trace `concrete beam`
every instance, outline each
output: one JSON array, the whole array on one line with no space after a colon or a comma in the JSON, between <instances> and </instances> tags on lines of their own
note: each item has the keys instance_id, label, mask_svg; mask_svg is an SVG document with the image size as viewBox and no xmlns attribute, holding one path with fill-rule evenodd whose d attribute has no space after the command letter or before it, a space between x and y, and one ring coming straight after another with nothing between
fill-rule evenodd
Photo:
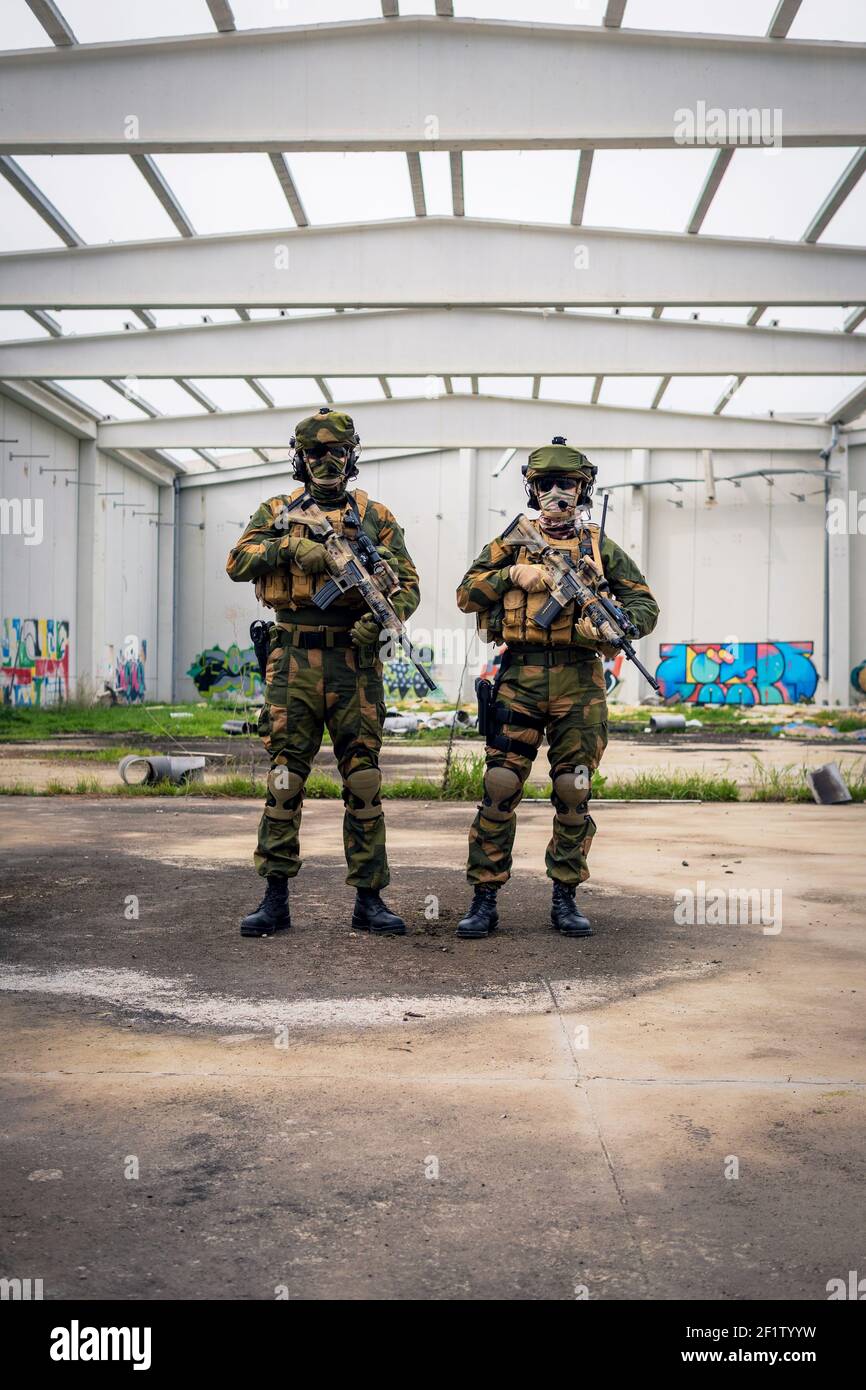
<instances>
[{"instance_id":1,"label":"concrete beam","mask_svg":"<svg viewBox=\"0 0 866 1390\"><path fill-rule=\"evenodd\" d=\"M460 218L412 218L393 221L127 243L0 255L0 308L169 307L380 307L478 305L514 306L856 304L858 285L866 284L866 248L589 228Z\"/></svg>"},{"instance_id":2,"label":"concrete beam","mask_svg":"<svg viewBox=\"0 0 866 1390\"><path fill-rule=\"evenodd\" d=\"M0 343L0 377L30 379L106 378L122 370L126 378L174 377L210 411L216 408L183 378L255 377L479 375L755 375L866 375L866 335L591 315L474 308L388 311L177 327L147 333L39 338Z\"/></svg>"},{"instance_id":3,"label":"concrete beam","mask_svg":"<svg viewBox=\"0 0 866 1390\"><path fill-rule=\"evenodd\" d=\"M364 445L383 448L534 447L555 433L563 433L585 448L761 449L819 451L827 442L827 428L824 424L683 413L490 396L444 395L438 399L412 398L339 404L353 415ZM307 407L162 418L151 420L101 423L98 435L101 448L285 448L297 421L318 408L318 402Z\"/></svg>"},{"instance_id":4,"label":"concrete beam","mask_svg":"<svg viewBox=\"0 0 866 1390\"><path fill-rule=\"evenodd\" d=\"M694 109L699 97L710 110L783 109L786 145L866 144L866 106L861 99L864 49L861 45L642 31L580 26L418 16L181 37L0 54L0 90L3 94L1 151L28 153L450 149L672 147L677 143L677 111ZM309 92L351 91L351 102L310 102ZM751 136L732 122L728 144L747 143ZM520 82L503 81L502 73L520 73ZM139 122L130 139L129 114ZM439 123L431 140L430 113Z\"/></svg>"}]
</instances>

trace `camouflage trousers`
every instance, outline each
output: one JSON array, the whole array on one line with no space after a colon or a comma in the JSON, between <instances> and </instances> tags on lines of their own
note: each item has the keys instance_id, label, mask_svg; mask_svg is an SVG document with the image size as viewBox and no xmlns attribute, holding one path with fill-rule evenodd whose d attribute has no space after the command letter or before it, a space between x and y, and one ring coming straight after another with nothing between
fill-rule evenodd
<instances>
[{"instance_id":1,"label":"camouflage trousers","mask_svg":"<svg viewBox=\"0 0 866 1390\"><path fill-rule=\"evenodd\" d=\"M591 777L598 766L607 743L607 708L603 669L599 659L547 667L531 663L515 654L499 688L497 702L502 720L497 737L487 746L484 797L470 831L467 876L471 884L501 885L510 878L517 809L536 754L546 732L552 783L553 827L545 858L547 876L567 884L578 884L589 877L587 859L596 827L588 811Z\"/></svg>"},{"instance_id":2,"label":"camouflage trousers","mask_svg":"<svg viewBox=\"0 0 866 1390\"><path fill-rule=\"evenodd\" d=\"M347 884L357 888L380 889L389 883L383 810L379 796L380 778L378 763L385 709L381 666L374 649L339 646L306 649L291 644L288 632L275 625L271 631L267 669L266 703L259 719L258 732L271 758L266 803L259 827L255 864L260 875L279 874L292 878L300 871L299 837L304 786L327 726L343 783L343 842L348 869Z\"/></svg>"}]
</instances>

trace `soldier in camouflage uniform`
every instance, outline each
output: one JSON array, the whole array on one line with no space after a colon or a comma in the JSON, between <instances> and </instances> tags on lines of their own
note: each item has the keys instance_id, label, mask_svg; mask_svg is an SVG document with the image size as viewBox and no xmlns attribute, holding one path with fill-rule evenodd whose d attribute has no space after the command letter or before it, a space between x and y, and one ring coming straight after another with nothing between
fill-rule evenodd
<instances>
[{"instance_id":1,"label":"soldier in camouflage uniform","mask_svg":"<svg viewBox=\"0 0 866 1390\"><path fill-rule=\"evenodd\" d=\"M568 603L547 631L531 621L550 597L544 570L524 547L517 551L496 538L485 547L458 587L457 602L462 612L475 613L482 639L506 643L494 709L496 731L488 737L483 799L471 828L467 876L474 889L472 905L456 931L460 938L484 937L498 924L496 893L510 876L517 806L545 732L552 780L553 830L546 854L547 875L553 880L551 926L569 936L591 936L590 924L575 902L575 887L589 877L587 858L596 827L588 809L591 780L607 744L607 711L604 673L599 654L614 654L592 623ZM642 575L625 551L605 535L599 551L598 528L577 515L590 504L596 469L583 454L559 439L532 452L524 472L530 506L541 511L539 526L549 544L588 558L598 574L603 570L617 601L643 636L653 630L659 609Z\"/></svg>"},{"instance_id":2,"label":"soldier in camouflage uniform","mask_svg":"<svg viewBox=\"0 0 866 1390\"><path fill-rule=\"evenodd\" d=\"M343 784L345 853L349 871L346 882L357 890L352 927L379 933L404 934L405 923L382 902L379 891L389 883L378 761L385 712L379 628L355 590L339 596L323 611L313 605L312 596L328 579L324 547L284 510L306 488L338 532L350 538L359 524L397 574L401 584L390 600L401 619L408 619L419 603L418 576L393 513L359 489L347 493L346 482L357 474L358 438L349 415L325 407L295 428L295 475L302 485L289 495L271 498L258 508L228 559L227 572L234 581L255 581L258 600L276 610L269 638L265 702L258 730L271 759L266 802L259 829L255 866L268 883L264 902L240 924L242 935L267 935L290 926L287 884L300 871L299 834L304 785L327 726Z\"/></svg>"}]
</instances>

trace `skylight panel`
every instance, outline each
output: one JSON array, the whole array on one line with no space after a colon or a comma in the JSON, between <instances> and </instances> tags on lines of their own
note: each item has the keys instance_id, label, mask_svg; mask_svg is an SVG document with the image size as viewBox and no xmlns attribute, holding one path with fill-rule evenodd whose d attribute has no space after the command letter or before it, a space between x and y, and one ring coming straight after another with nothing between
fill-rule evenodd
<instances>
[{"instance_id":1,"label":"skylight panel","mask_svg":"<svg viewBox=\"0 0 866 1390\"><path fill-rule=\"evenodd\" d=\"M375 0L232 0L232 7L238 28L259 28L317 24L382 17L381 5ZM414 12L429 12L432 7L423 0L401 0L400 13L404 15Z\"/></svg>"},{"instance_id":2,"label":"skylight panel","mask_svg":"<svg viewBox=\"0 0 866 1390\"><path fill-rule=\"evenodd\" d=\"M841 331L849 311L836 306L769 306L759 323L763 326L767 326L776 319L780 328L787 328L822 331Z\"/></svg>"},{"instance_id":3,"label":"skylight panel","mask_svg":"<svg viewBox=\"0 0 866 1390\"><path fill-rule=\"evenodd\" d=\"M649 408L658 389L660 378L604 376L598 400L600 404L632 407Z\"/></svg>"},{"instance_id":4,"label":"skylight panel","mask_svg":"<svg viewBox=\"0 0 866 1390\"><path fill-rule=\"evenodd\" d=\"M110 416L122 420L142 420L148 417L128 399L111 388L101 380L72 380L57 380L56 384L81 400L101 416Z\"/></svg>"},{"instance_id":5,"label":"skylight panel","mask_svg":"<svg viewBox=\"0 0 866 1390\"><path fill-rule=\"evenodd\" d=\"M0 176L0 252L56 248L65 245L61 239L4 178Z\"/></svg>"},{"instance_id":6,"label":"skylight panel","mask_svg":"<svg viewBox=\"0 0 866 1390\"><path fill-rule=\"evenodd\" d=\"M833 243L851 245L866 245L866 175L863 175L844 201L823 232L819 240L821 244ZM819 198L827 195L828 190L823 190ZM853 155L854 151L849 149L848 154Z\"/></svg>"},{"instance_id":7,"label":"skylight panel","mask_svg":"<svg viewBox=\"0 0 866 1390\"><path fill-rule=\"evenodd\" d=\"M677 411L710 413L730 383L731 376L673 376L670 381L658 408ZM735 394L728 409L733 413L738 413L738 395Z\"/></svg>"},{"instance_id":8,"label":"skylight panel","mask_svg":"<svg viewBox=\"0 0 866 1390\"><path fill-rule=\"evenodd\" d=\"M187 326L201 326L206 320L215 323L238 322L238 316L232 308L184 309L180 308L160 309L151 310L158 327L163 328Z\"/></svg>"},{"instance_id":9,"label":"skylight panel","mask_svg":"<svg viewBox=\"0 0 866 1390\"><path fill-rule=\"evenodd\" d=\"M406 154L398 152L302 152L291 154L290 167L302 201L312 224L330 224L412 217L414 213Z\"/></svg>"},{"instance_id":10,"label":"skylight panel","mask_svg":"<svg viewBox=\"0 0 866 1390\"><path fill-rule=\"evenodd\" d=\"M543 377L540 381L539 396L544 399L575 403L590 403L595 378L574 376L568 377Z\"/></svg>"},{"instance_id":11,"label":"skylight panel","mask_svg":"<svg viewBox=\"0 0 866 1390\"><path fill-rule=\"evenodd\" d=\"M215 153L211 154L162 154L156 157L156 162L198 234L232 233L279 227L294 229L294 220L267 155L260 153Z\"/></svg>"},{"instance_id":12,"label":"skylight panel","mask_svg":"<svg viewBox=\"0 0 866 1390\"><path fill-rule=\"evenodd\" d=\"M326 381L334 398L335 405L339 405L340 401L359 401L378 402L385 398L380 383L376 377L327 377ZM363 435L364 431L358 430Z\"/></svg>"},{"instance_id":13,"label":"skylight panel","mask_svg":"<svg viewBox=\"0 0 866 1390\"><path fill-rule=\"evenodd\" d=\"M216 404L219 409L225 411L236 411L262 408L262 400L242 378L202 378L191 378L193 385L198 386L200 390Z\"/></svg>"},{"instance_id":14,"label":"skylight panel","mask_svg":"<svg viewBox=\"0 0 866 1390\"><path fill-rule=\"evenodd\" d=\"M23 0L15 0L14 4L4 4L0 13L0 51L52 46L52 41L43 27L36 19Z\"/></svg>"},{"instance_id":15,"label":"skylight panel","mask_svg":"<svg viewBox=\"0 0 866 1390\"><path fill-rule=\"evenodd\" d=\"M119 334L134 331L147 331L144 324L130 310L96 309L66 310L52 310L52 316L61 326L64 336L87 335L115 332ZM118 353L122 354L123 349L119 346ZM126 324L132 325L128 330Z\"/></svg>"},{"instance_id":16,"label":"skylight panel","mask_svg":"<svg viewBox=\"0 0 866 1390\"><path fill-rule=\"evenodd\" d=\"M204 407L184 390L172 379L137 378L123 376L119 369L118 378L133 391L163 414L170 415L203 415L207 413Z\"/></svg>"},{"instance_id":17,"label":"skylight panel","mask_svg":"<svg viewBox=\"0 0 866 1390\"><path fill-rule=\"evenodd\" d=\"M123 155L35 155L19 157L20 165L87 243L100 243L179 236L176 229L131 159Z\"/></svg>"},{"instance_id":18,"label":"skylight panel","mask_svg":"<svg viewBox=\"0 0 866 1390\"><path fill-rule=\"evenodd\" d=\"M163 37L214 31L214 25L205 0L121 0L100 0L58 0L59 7L80 43L93 43Z\"/></svg>"},{"instance_id":19,"label":"skylight panel","mask_svg":"<svg viewBox=\"0 0 866 1390\"><path fill-rule=\"evenodd\" d=\"M465 215L477 218L492 218L535 223L569 223L577 168L578 152L569 150L510 150L504 151L464 151L463 160Z\"/></svg>"},{"instance_id":20,"label":"skylight panel","mask_svg":"<svg viewBox=\"0 0 866 1390\"><path fill-rule=\"evenodd\" d=\"M22 310L1 310L0 315L0 341L7 342L26 339L43 339L49 336L48 332Z\"/></svg>"},{"instance_id":21,"label":"skylight panel","mask_svg":"<svg viewBox=\"0 0 866 1390\"><path fill-rule=\"evenodd\" d=\"M600 24L606 5L606 0L534 0L530 7L520 0L454 0L454 17L492 19L516 20L541 24L545 23L586 26ZM421 10L422 0L413 0L406 7Z\"/></svg>"},{"instance_id":22,"label":"skylight panel","mask_svg":"<svg viewBox=\"0 0 866 1390\"><path fill-rule=\"evenodd\" d=\"M765 35L776 6L776 0L706 0L628 0L623 21L624 28L751 36Z\"/></svg>"},{"instance_id":23,"label":"skylight panel","mask_svg":"<svg viewBox=\"0 0 866 1390\"><path fill-rule=\"evenodd\" d=\"M799 240L837 179L851 159L851 148L783 148L779 150L743 148L735 153L708 212L700 234L765 239Z\"/></svg>"},{"instance_id":24,"label":"skylight panel","mask_svg":"<svg viewBox=\"0 0 866 1390\"><path fill-rule=\"evenodd\" d=\"M277 407L290 408L296 406L307 406L314 403L318 405L322 399L320 389L313 378L280 378L260 377L260 382L274 399Z\"/></svg>"},{"instance_id":25,"label":"skylight panel","mask_svg":"<svg viewBox=\"0 0 866 1390\"><path fill-rule=\"evenodd\" d=\"M685 228L712 161L714 151L704 148L679 148L674 150L601 150L596 152L589 182L584 218L585 225L678 232Z\"/></svg>"},{"instance_id":26,"label":"skylight panel","mask_svg":"<svg viewBox=\"0 0 866 1390\"><path fill-rule=\"evenodd\" d=\"M791 39L815 39L862 43L866 42L866 9L861 0L805 0L788 33Z\"/></svg>"},{"instance_id":27,"label":"skylight panel","mask_svg":"<svg viewBox=\"0 0 866 1390\"><path fill-rule=\"evenodd\" d=\"M533 377L515 376L481 376L479 380L479 393L522 398L530 398L532 394Z\"/></svg>"},{"instance_id":28,"label":"skylight panel","mask_svg":"<svg viewBox=\"0 0 866 1390\"><path fill-rule=\"evenodd\" d=\"M445 394L445 385L442 375L431 374L427 376L387 377L388 385L392 396L396 398L424 398L437 399Z\"/></svg>"},{"instance_id":29,"label":"skylight panel","mask_svg":"<svg viewBox=\"0 0 866 1390\"><path fill-rule=\"evenodd\" d=\"M728 409L735 414L765 415L771 411L780 414L825 416L862 382L862 376L799 376L794 377L747 378L734 397Z\"/></svg>"},{"instance_id":30,"label":"skylight panel","mask_svg":"<svg viewBox=\"0 0 866 1390\"><path fill-rule=\"evenodd\" d=\"M690 321L695 313L700 321L745 326L751 311L751 307L737 306L717 306L666 306L661 316L665 320ZM628 312L630 316L634 311L630 308Z\"/></svg>"}]
</instances>

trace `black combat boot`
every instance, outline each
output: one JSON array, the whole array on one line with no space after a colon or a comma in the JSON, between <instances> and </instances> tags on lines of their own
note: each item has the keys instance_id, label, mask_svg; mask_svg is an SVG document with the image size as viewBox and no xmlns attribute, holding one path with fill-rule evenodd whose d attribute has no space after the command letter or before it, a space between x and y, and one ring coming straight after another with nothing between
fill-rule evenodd
<instances>
[{"instance_id":1,"label":"black combat boot","mask_svg":"<svg viewBox=\"0 0 866 1390\"><path fill-rule=\"evenodd\" d=\"M372 889L358 888L351 923L352 928L356 930L369 931L375 934L405 934L406 928L404 921L395 913L391 912L382 900L378 890Z\"/></svg>"},{"instance_id":2,"label":"black combat boot","mask_svg":"<svg viewBox=\"0 0 866 1390\"><path fill-rule=\"evenodd\" d=\"M475 885L473 899L467 914L459 923L455 933L459 938L468 939L487 937L489 933L497 928L499 919L496 905L497 885Z\"/></svg>"},{"instance_id":3,"label":"black combat boot","mask_svg":"<svg viewBox=\"0 0 866 1390\"><path fill-rule=\"evenodd\" d=\"M554 880L551 910L551 927L570 937L585 937L593 934L589 920L578 909L575 902L575 886Z\"/></svg>"},{"instance_id":4,"label":"black combat boot","mask_svg":"<svg viewBox=\"0 0 866 1390\"><path fill-rule=\"evenodd\" d=\"M266 893L258 908L242 920L240 929L243 936L270 936L276 932L290 928L291 922L288 901L288 879L281 875L268 875Z\"/></svg>"}]
</instances>

